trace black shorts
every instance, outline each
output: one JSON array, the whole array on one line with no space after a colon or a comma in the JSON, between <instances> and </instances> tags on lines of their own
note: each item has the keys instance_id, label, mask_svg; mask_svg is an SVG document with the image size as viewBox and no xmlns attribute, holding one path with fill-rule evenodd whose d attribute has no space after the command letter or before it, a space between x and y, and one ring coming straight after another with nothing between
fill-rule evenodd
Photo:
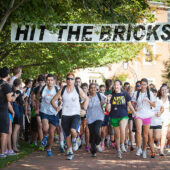
<instances>
[{"instance_id":1,"label":"black shorts","mask_svg":"<svg viewBox=\"0 0 170 170\"><path fill-rule=\"evenodd\" d=\"M104 121L102 122L102 126L108 126L109 125L110 117L109 115L105 115L104 117Z\"/></svg>"},{"instance_id":2,"label":"black shorts","mask_svg":"<svg viewBox=\"0 0 170 170\"><path fill-rule=\"evenodd\" d=\"M38 128L37 117L31 117L31 131L36 132L38 131Z\"/></svg>"},{"instance_id":3,"label":"black shorts","mask_svg":"<svg viewBox=\"0 0 170 170\"><path fill-rule=\"evenodd\" d=\"M71 132L71 129L73 129L77 130L78 127L80 122L80 115L76 115L72 116L62 116L62 120L61 124L64 132L66 136L69 136Z\"/></svg>"},{"instance_id":4,"label":"black shorts","mask_svg":"<svg viewBox=\"0 0 170 170\"><path fill-rule=\"evenodd\" d=\"M0 133L4 133L9 134L9 124L10 120L9 119L9 115L7 111L6 113L2 113L2 115L0 112Z\"/></svg>"},{"instance_id":5,"label":"black shorts","mask_svg":"<svg viewBox=\"0 0 170 170\"><path fill-rule=\"evenodd\" d=\"M133 120L132 114L128 114L129 120Z\"/></svg>"},{"instance_id":6,"label":"black shorts","mask_svg":"<svg viewBox=\"0 0 170 170\"><path fill-rule=\"evenodd\" d=\"M150 129L162 129L162 126L160 125L156 126L150 126Z\"/></svg>"}]
</instances>

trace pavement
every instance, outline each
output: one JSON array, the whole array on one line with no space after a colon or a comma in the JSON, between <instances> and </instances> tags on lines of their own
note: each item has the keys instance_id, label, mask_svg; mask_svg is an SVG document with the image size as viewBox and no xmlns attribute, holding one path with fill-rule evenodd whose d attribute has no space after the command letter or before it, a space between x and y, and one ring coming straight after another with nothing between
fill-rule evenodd
<instances>
[{"instance_id":1,"label":"pavement","mask_svg":"<svg viewBox=\"0 0 170 170\"><path fill-rule=\"evenodd\" d=\"M75 152L75 156L74 160L66 160L66 158L65 153L60 153L59 151L59 147L55 147L54 149L53 147L53 153L54 157L50 158L51 157L47 157L46 151L42 152L40 151L36 151L34 152L30 155L16 162L10 164L8 167L4 168L4 170L40 170L38 169L45 170L80 170L78 169L85 170L124 170L126 169L131 170L136 169L140 170L142 169L149 170L153 169L154 170L170 170L170 154L166 155L167 156L162 157L157 153L155 158L150 158L150 150L147 151L148 155L148 159L144 159L135 155L136 151L135 150L131 152L130 153L129 149L127 153L123 153L123 159L121 159L117 158L116 150L111 149L107 149L103 152L101 153L97 153L97 157L91 157L91 154L86 152L83 148Z\"/></svg>"}]
</instances>

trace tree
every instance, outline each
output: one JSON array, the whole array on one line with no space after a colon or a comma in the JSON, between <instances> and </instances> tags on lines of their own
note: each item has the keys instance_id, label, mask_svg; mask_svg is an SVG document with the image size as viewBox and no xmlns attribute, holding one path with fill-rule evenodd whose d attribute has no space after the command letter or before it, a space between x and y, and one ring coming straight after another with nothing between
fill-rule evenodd
<instances>
[{"instance_id":1,"label":"tree","mask_svg":"<svg viewBox=\"0 0 170 170\"><path fill-rule=\"evenodd\" d=\"M110 63L126 60L132 60L144 46L144 44L135 44L131 43L125 44L104 44L106 43L98 44L69 44L65 43L59 44L43 44L33 43L29 44L23 43L10 43L10 35L11 23L16 23L23 24L30 23L39 27L42 24L46 26L49 30L56 31L54 24L59 23L136 23L144 17L153 22L153 16L149 11L149 7L146 0L121 0L123 1L115 0L66 0L17 0L0 0L0 12L2 15L0 19L0 66L6 65L12 68L15 66L22 66L24 69L24 76L27 77L31 75L33 77L41 73L49 72L54 73L61 77L67 72L77 68L81 68L101 66Z\"/></svg>"}]
</instances>

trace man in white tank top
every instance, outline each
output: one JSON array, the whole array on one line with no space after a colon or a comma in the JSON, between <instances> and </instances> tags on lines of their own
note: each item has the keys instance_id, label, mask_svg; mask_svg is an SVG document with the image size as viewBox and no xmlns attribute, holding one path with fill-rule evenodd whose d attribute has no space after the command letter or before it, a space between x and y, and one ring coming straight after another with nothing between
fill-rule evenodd
<instances>
[{"instance_id":1,"label":"man in white tank top","mask_svg":"<svg viewBox=\"0 0 170 170\"><path fill-rule=\"evenodd\" d=\"M48 142L47 155L51 157L53 156L52 151L51 153L51 148L53 144L55 131L57 129L55 128L59 126L59 117L58 113L60 109L59 106L57 109L53 108L51 104L51 100L57 93L58 92L55 86L55 79L53 75L52 74L48 74L46 80L46 85L43 87L42 88L37 95L37 98L38 102L36 103L40 102L40 115L42 122L43 132L44 136L43 138L41 147L45 147L47 144L47 136L49 133ZM55 104L58 105L57 101Z\"/></svg>"},{"instance_id":2,"label":"man in white tank top","mask_svg":"<svg viewBox=\"0 0 170 170\"><path fill-rule=\"evenodd\" d=\"M82 89L76 86L75 85L75 77L73 73L68 73L67 76L67 86L66 86L59 90L59 92L54 97L51 102L52 106L56 109L58 109L55 102L56 102L61 96L63 101L62 114L62 124L63 130L66 136L66 141L68 149L67 159L71 160L75 157L74 156L72 148L72 144L73 144L73 148L77 143L76 142L77 132L76 130L80 121L80 114L85 116L88 105L89 99ZM85 100L83 109L80 108L80 97L84 98ZM72 142L71 139L71 134L72 136Z\"/></svg>"}]
</instances>

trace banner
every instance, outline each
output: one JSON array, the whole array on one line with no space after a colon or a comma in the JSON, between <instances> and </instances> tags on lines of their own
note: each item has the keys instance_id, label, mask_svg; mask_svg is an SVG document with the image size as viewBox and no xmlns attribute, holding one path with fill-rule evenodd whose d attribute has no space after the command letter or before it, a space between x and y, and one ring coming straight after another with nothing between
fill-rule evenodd
<instances>
[{"instance_id":1,"label":"banner","mask_svg":"<svg viewBox=\"0 0 170 170\"><path fill-rule=\"evenodd\" d=\"M48 30L43 25L38 28L34 26L28 25L19 26L16 24L12 24L11 35L11 42L28 42L51 43L64 43L62 42L71 43L97 43L104 42L108 43L127 42L170 42L170 23L151 23L149 24L56 24L57 30L55 33Z\"/></svg>"}]
</instances>

